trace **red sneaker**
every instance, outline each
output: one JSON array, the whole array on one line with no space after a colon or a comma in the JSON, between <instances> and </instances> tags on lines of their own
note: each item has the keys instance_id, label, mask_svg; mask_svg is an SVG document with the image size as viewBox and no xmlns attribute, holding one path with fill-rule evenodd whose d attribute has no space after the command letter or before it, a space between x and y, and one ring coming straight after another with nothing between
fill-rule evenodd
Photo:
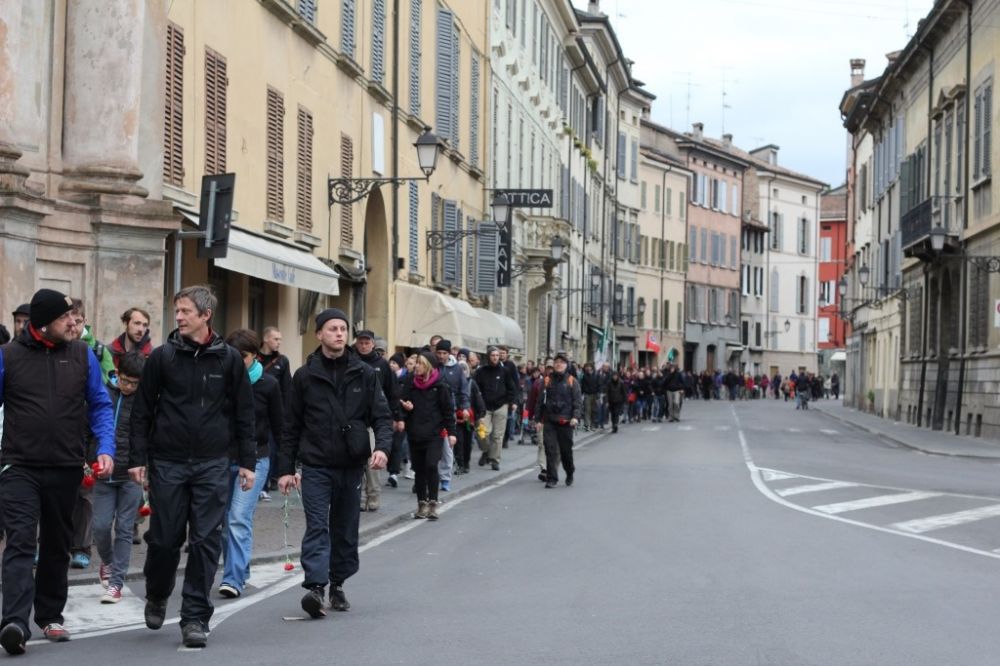
<instances>
[{"instance_id":1,"label":"red sneaker","mask_svg":"<svg viewBox=\"0 0 1000 666\"><path fill-rule=\"evenodd\" d=\"M112 570L111 565L103 563L101 563L99 567L99 578L101 585L105 588L107 588L109 584L109 581Z\"/></svg>"},{"instance_id":2,"label":"red sneaker","mask_svg":"<svg viewBox=\"0 0 1000 666\"><path fill-rule=\"evenodd\" d=\"M52 623L45 626L42 631L45 637L52 642L65 642L70 640L70 634L60 623Z\"/></svg>"}]
</instances>

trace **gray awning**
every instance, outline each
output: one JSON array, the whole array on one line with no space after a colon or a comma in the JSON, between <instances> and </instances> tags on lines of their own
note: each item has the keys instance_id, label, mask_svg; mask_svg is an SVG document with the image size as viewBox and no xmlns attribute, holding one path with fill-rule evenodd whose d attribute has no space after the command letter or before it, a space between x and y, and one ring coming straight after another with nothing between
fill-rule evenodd
<instances>
[{"instance_id":1,"label":"gray awning","mask_svg":"<svg viewBox=\"0 0 1000 666\"><path fill-rule=\"evenodd\" d=\"M339 275L312 254L272 240L245 232L233 227L230 232L227 257L214 260L216 266L271 282L295 288L331 295L339 295Z\"/></svg>"}]
</instances>

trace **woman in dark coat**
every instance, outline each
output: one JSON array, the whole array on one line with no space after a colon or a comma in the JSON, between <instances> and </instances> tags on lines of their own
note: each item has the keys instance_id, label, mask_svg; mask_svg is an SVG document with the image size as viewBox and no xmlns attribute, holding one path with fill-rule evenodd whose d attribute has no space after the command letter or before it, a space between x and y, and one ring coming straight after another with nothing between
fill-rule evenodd
<instances>
[{"instance_id":1,"label":"woman in dark coat","mask_svg":"<svg viewBox=\"0 0 1000 666\"><path fill-rule=\"evenodd\" d=\"M419 506L413 518L437 520L438 493L440 485L438 463L442 456L445 436L450 447L456 444L455 404L448 384L443 380L434 357L430 352L423 352L417 356L414 373L402 379L400 403L404 412L405 425L410 451L411 465L414 472Z\"/></svg>"}]
</instances>

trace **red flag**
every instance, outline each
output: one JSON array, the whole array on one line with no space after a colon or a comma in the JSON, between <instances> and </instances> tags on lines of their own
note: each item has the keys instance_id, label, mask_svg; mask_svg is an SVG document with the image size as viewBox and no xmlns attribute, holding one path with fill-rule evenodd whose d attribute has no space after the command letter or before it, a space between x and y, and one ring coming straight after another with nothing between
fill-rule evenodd
<instances>
[{"instance_id":1,"label":"red flag","mask_svg":"<svg viewBox=\"0 0 1000 666\"><path fill-rule=\"evenodd\" d=\"M656 335L650 331L647 331L646 336L646 349L653 352L658 353L660 352L660 346L657 339Z\"/></svg>"}]
</instances>

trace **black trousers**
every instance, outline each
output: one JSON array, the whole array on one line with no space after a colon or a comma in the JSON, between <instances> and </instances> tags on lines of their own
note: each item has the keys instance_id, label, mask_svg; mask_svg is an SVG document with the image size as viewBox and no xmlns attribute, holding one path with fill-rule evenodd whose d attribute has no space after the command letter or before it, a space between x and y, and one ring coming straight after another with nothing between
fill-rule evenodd
<instances>
[{"instance_id":1,"label":"black trousers","mask_svg":"<svg viewBox=\"0 0 1000 666\"><path fill-rule=\"evenodd\" d=\"M214 610L210 595L221 554L222 530L230 489L230 462L226 457L204 461L185 462L151 461L147 471L152 515L146 539L148 546L144 570L147 599L165 602L173 592L182 547L187 539L188 554L182 591L181 624L196 621L207 626Z\"/></svg>"},{"instance_id":2,"label":"black trousers","mask_svg":"<svg viewBox=\"0 0 1000 666\"><path fill-rule=\"evenodd\" d=\"M456 429L456 436L457 442L454 448L455 458L456 463L459 467L468 468L470 464L472 448L472 442L474 438L474 432L463 424Z\"/></svg>"},{"instance_id":3,"label":"black trousers","mask_svg":"<svg viewBox=\"0 0 1000 666\"><path fill-rule=\"evenodd\" d=\"M306 527L302 543L301 561L305 576L303 584L304 588L323 587L329 582L335 585L342 584L359 570L359 552L360 492L364 475L364 467L345 468L315 467L304 465L302 473L301 493L306 522Z\"/></svg>"},{"instance_id":4,"label":"black trousers","mask_svg":"<svg viewBox=\"0 0 1000 666\"><path fill-rule=\"evenodd\" d=\"M567 476L572 475L575 470L573 455L573 427L569 425L561 425L545 421L543 435L543 439L546 456L547 476L549 481L558 481L558 468L560 459Z\"/></svg>"},{"instance_id":5,"label":"black trousers","mask_svg":"<svg viewBox=\"0 0 1000 666\"><path fill-rule=\"evenodd\" d=\"M72 514L83 473L82 466L65 468L40 468L12 466L0 473L0 503L7 542L3 556L2 573L3 616L0 626L15 622L30 636L28 621L33 605L37 626L43 627L51 623L62 623L68 591L68 568L73 531ZM39 557L36 572L32 572L37 543Z\"/></svg>"},{"instance_id":6,"label":"black trousers","mask_svg":"<svg viewBox=\"0 0 1000 666\"><path fill-rule=\"evenodd\" d=\"M388 473L399 475L404 457L404 452L406 436L405 432L394 432L393 433L392 443L388 460L387 469Z\"/></svg>"},{"instance_id":7,"label":"black trousers","mask_svg":"<svg viewBox=\"0 0 1000 666\"><path fill-rule=\"evenodd\" d=\"M443 453L443 438L428 442L410 442L411 458L411 466L414 472L418 501L437 501L439 495L440 477L438 465Z\"/></svg>"},{"instance_id":8,"label":"black trousers","mask_svg":"<svg viewBox=\"0 0 1000 666\"><path fill-rule=\"evenodd\" d=\"M613 429L617 430L619 422L623 408L623 403L613 403L610 405L611 415L611 420Z\"/></svg>"}]
</instances>

